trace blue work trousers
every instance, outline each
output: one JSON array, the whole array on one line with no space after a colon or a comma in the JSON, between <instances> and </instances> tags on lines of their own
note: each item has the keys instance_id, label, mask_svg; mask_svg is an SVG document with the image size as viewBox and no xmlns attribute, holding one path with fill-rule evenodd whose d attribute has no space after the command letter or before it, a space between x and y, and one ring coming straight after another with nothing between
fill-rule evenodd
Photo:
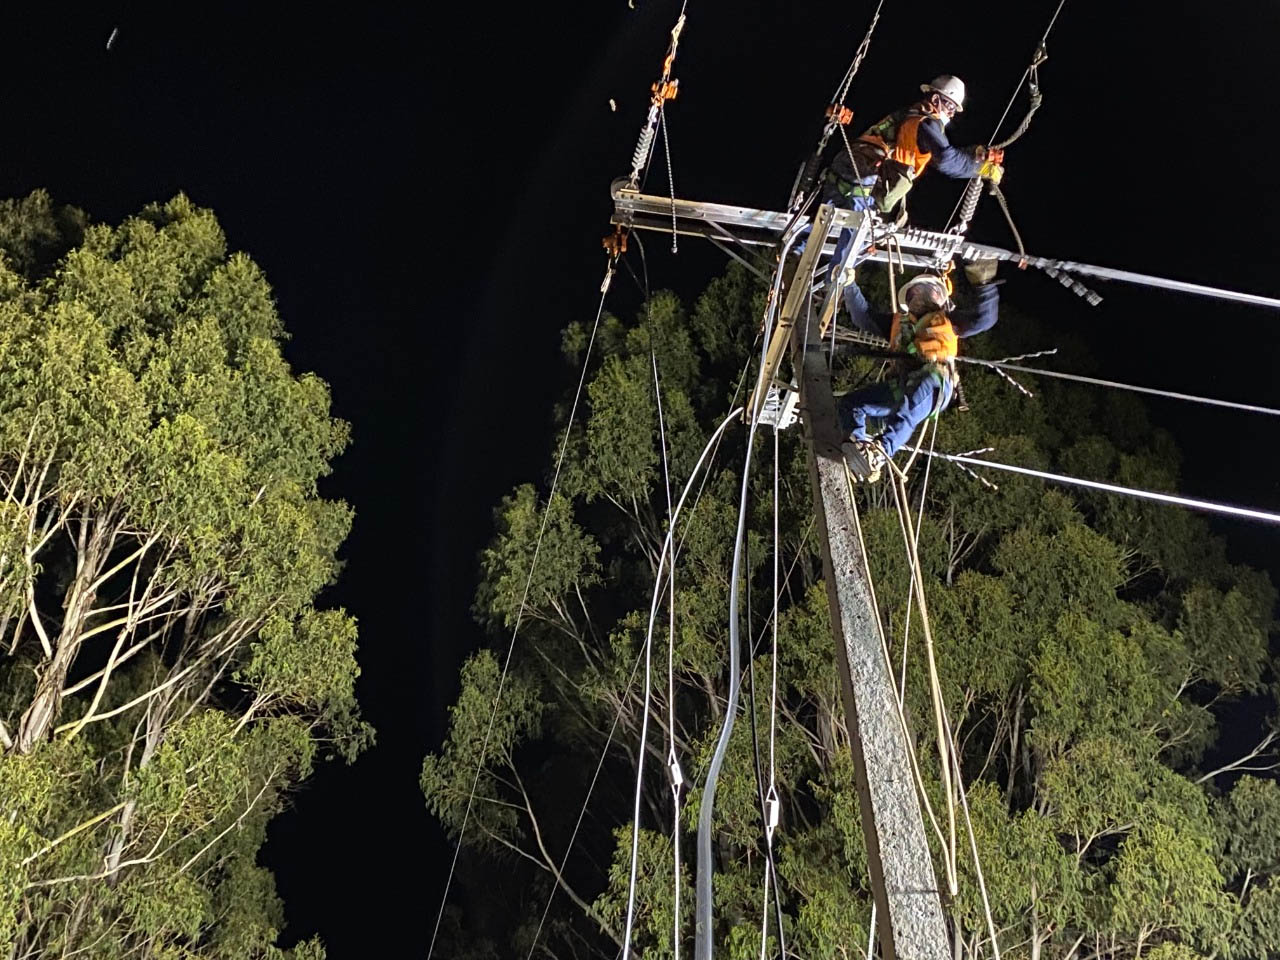
<instances>
[{"instance_id":1,"label":"blue work trousers","mask_svg":"<svg viewBox=\"0 0 1280 960\"><path fill-rule=\"evenodd\" d=\"M871 191L877 179L874 175L863 180L862 185L864 189L861 195L844 196L829 185L823 197L824 202L855 211L864 211L876 209L876 202L871 195ZM854 231L847 229L842 229L837 239L827 278L831 279L844 261L854 237Z\"/></svg>"},{"instance_id":2,"label":"blue work trousers","mask_svg":"<svg viewBox=\"0 0 1280 960\"><path fill-rule=\"evenodd\" d=\"M940 412L950 402L952 391L950 381L930 371L920 370L909 377L901 394L889 383L881 382L850 393L840 399L837 408L840 426L853 440L878 439L886 455L891 456L907 442L918 425L936 411ZM868 431L869 425L880 430L874 437Z\"/></svg>"},{"instance_id":3,"label":"blue work trousers","mask_svg":"<svg viewBox=\"0 0 1280 960\"><path fill-rule=\"evenodd\" d=\"M877 204L870 194L877 178L874 175L863 180L864 195L844 195L830 182L825 183L820 202L855 211L873 210ZM829 266L828 279L832 277L846 256L854 235L850 229L842 229L838 237L835 250ZM799 240L793 245L793 251L798 254L804 251L811 228L807 226L802 230Z\"/></svg>"}]
</instances>

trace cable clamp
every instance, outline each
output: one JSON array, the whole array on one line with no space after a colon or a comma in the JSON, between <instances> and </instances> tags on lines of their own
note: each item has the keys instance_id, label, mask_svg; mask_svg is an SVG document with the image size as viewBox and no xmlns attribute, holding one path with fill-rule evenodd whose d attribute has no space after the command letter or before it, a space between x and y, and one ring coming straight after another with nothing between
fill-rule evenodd
<instances>
[{"instance_id":1,"label":"cable clamp","mask_svg":"<svg viewBox=\"0 0 1280 960\"><path fill-rule=\"evenodd\" d=\"M823 115L828 119L842 126L846 126L852 121L854 114L851 109L841 104L828 104Z\"/></svg>"},{"instance_id":2,"label":"cable clamp","mask_svg":"<svg viewBox=\"0 0 1280 960\"><path fill-rule=\"evenodd\" d=\"M780 801L775 786L771 784L765 803L765 824L768 837L770 841L780 821Z\"/></svg>"},{"instance_id":3,"label":"cable clamp","mask_svg":"<svg viewBox=\"0 0 1280 960\"><path fill-rule=\"evenodd\" d=\"M602 238L602 245L611 258L615 260L627 251L627 230L619 223L613 233Z\"/></svg>"},{"instance_id":4,"label":"cable clamp","mask_svg":"<svg viewBox=\"0 0 1280 960\"><path fill-rule=\"evenodd\" d=\"M668 770L671 781L673 791L678 793L684 782L684 777L677 756L673 747L667 758Z\"/></svg>"},{"instance_id":5,"label":"cable clamp","mask_svg":"<svg viewBox=\"0 0 1280 960\"><path fill-rule=\"evenodd\" d=\"M678 94L678 79L666 80L652 84L651 88L653 95L653 105L659 105L668 100L672 100L676 98Z\"/></svg>"}]
</instances>

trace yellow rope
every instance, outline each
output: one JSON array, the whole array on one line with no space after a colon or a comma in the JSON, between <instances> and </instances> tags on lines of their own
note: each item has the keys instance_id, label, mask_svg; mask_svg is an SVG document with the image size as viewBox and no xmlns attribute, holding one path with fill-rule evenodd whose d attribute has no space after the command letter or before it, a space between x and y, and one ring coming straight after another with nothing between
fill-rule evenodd
<instances>
[{"instance_id":1,"label":"yellow rope","mask_svg":"<svg viewBox=\"0 0 1280 960\"><path fill-rule=\"evenodd\" d=\"M894 689L895 711L900 723L916 788L940 844L945 847L946 839L927 793L914 747L913 739L905 717L903 702ZM883 655L888 673L892 678L892 670L887 641L879 615L879 606L875 594L874 585L867 559L864 540L853 485L853 480L846 465L846 482L850 505L859 541L863 546L862 552L864 572L871 596L872 605L877 614L875 618Z\"/></svg>"},{"instance_id":2,"label":"yellow rope","mask_svg":"<svg viewBox=\"0 0 1280 960\"><path fill-rule=\"evenodd\" d=\"M915 545L914 526L910 513L904 482L904 475L891 460L885 460L893 483L894 497L908 550L908 558L912 569L911 579L921 619L937 738L942 784L947 804L948 826L948 841L945 847L949 889L953 898L958 892L956 842L956 801L952 776L952 747L944 714L943 699L934 651L932 634L923 587L922 571Z\"/></svg>"}]
</instances>

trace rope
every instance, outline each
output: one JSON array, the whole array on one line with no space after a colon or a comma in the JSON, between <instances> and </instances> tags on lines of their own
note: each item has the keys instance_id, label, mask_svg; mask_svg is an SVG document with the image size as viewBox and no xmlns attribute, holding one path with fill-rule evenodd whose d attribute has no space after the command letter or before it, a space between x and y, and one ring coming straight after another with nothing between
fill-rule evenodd
<instances>
[{"instance_id":1,"label":"rope","mask_svg":"<svg viewBox=\"0 0 1280 960\"><path fill-rule=\"evenodd\" d=\"M1011 371L1132 392L1145 394L1267 415L1280 416L1280 409L1224 400L1141 386L1086 376L1019 365L1002 361L991 361L968 357L958 357L959 360L1000 371Z\"/></svg>"},{"instance_id":2,"label":"rope","mask_svg":"<svg viewBox=\"0 0 1280 960\"><path fill-rule=\"evenodd\" d=\"M933 452L926 455L959 464L997 469L1068 485L1082 486L1086 488L1185 507L1191 509L1272 523L1280 524L1280 513L1198 499L1068 476L999 462Z\"/></svg>"},{"instance_id":3,"label":"rope","mask_svg":"<svg viewBox=\"0 0 1280 960\"><path fill-rule=\"evenodd\" d=\"M899 701L905 701L906 670L913 598L913 591L909 585L905 614L899 690ZM917 553L920 532L926 499L932 459L926 459L925 472L921 487L920 501L918 510L914 546ZM937 431L938 419L934 418L929 444L930 453L934 448ZM913 463L916 455L914 451L911 458ZM909 549L908 554L909 563L911 553ZM912 574L914 578L914 567Z\"/></svg>"},{"instance_id":4,"label":"rope","mask_svg":"<svg viewBox=\"0 0 1280 960\"><path fill-rule=\"evenodd\" d=\"M914 736L907 723L902 703L894 698L894 710L898 719L918 796L941 846L946 846L946 840L925 787L914 745ZM876 624L887 674L892 677L892 667L883 623L878 613L880 609L865 549L862 549L863 570L870 595L872 607L878 614L873 618ZM850 506L859 543L865 544L854 488L854 482L846 466L846 485Z\"/></svg>"},{"instance_id":5,"label":"rope","mask_svg":"<svg viewBox=\"0 0 1280 960\"><path fill-rule=\"evenodd\" d=\"M536 539L534 549L490 715L485 731L457 842L452 858L427 954L428 960L432 955L468 825L470 816L501 699L503 694L512 656L527 603L542 542L549 518L574 421L585 383L594 344L608 290L615 271L616 258L610 258L601 287L601 297L584 357L582 368L557 458L547 502Z\"/></svg>"},{"instance_id":6,"label":"rope","mask_svg":"<svg viewBox=\"0 0 1280 960\"><path fill-rule=\"evenodd\" d=\"M1020 258L1026 258L1026 253L1021 236L1012 218L1006 198L1000 188L993 182L990 186L990 193L996 199L999 206L1002 211L1016 243Z\"/></svg>"},{"instance_id":7,"label":"rope","mask_svg":"<svg viewBox=\"0 0 1280 960\"><path fill-rule=\"evenodd\" d=\"M924 595L923 575L916 546L918 542L918 529L914 539L907 539L911 552L911 581L917 593L930 670L930 691L939 725L939 736L945 738L945 745L939 744L940 756L954 774L954 789L964 813L969 843L984 909L984 914L992 946L994 960L1000 960L998 940L968 805L960 759L937 674L933 654L931 627ZM889 466L893 476L895 497L904 526L904 532L910 534L911 521L905 486L905 475L890 462ZM953 832L950 850L953 887L950 891L953 897L958 893L954 881L956 866L956 854ZM949 811L954 819L953 795L948 791ZM944 789L950 790L950 775L944 778Z\"/></svg>"},{"instance_id":8,"label":"rope","mask_svg":"<svg viewBox=\"0 0 1280 960\"><path fill-rule=\"evenodd\" d=\"M931 627L924 595L923 575L917 551L912 550L912 583L918 594L920 614L929 657L930 677L930 691L939 725L939 736L945 738L945 747L940 744L940 755L954 774L954 788L964 812L969 841L995 960L1000 960L998 942L983 871L969 812L959 754L946 710L945 701L937 676L933 655ZM889 462L895 485L895 500L899 502L900 513L909 533L910 517L903 474ZM952 859L951 868L954 872L956 854L953 834L950 852ZM948 793L949 812L954 816L952 795ZM949 789L950 775L944 778L944 787ZM951 892L954 897L958 890L953 886Z\"/></svg>"},{"instance_id":9,"label":"rope","mask_svg":"<svg viewBox=\"0 0 1280 960\"><path fill-rule=\"evenodd\" d=\"M923 576L918 554L915 548L916 541L904 482L905 476L892 461L886 461L890 473L895 502L908 550L911 569L911 587L915 590L922 624L931 697L933 706L943 790L947 802L948 824L948 842L944 850L949 891L953 898L958 892L956 841L956 813L952 769L951 742L947 734L942 693L937 669L932 635L923 588Z\"/></svg>"}]
</instances>

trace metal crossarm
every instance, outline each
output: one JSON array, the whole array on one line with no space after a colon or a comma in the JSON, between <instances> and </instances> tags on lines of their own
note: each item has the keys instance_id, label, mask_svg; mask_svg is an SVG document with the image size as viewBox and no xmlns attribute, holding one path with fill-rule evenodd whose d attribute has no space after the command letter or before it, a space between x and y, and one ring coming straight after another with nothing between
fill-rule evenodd
<instances>
[{"instance_id":1,"label":"metal crossarm","mask_svg":"<svg viewBox=\"0 0 1280 960\"><path fill-rule=\"evenodd\" d=\"M878 224L872 236L872 248L866 258L883 262L889 255L879 247L891 237L904 252L902 262L907 266L927 267L956 256L966 260L989 259L1007 261L1043 271L1095 305L1102 298L1072 278L1080 276L1153 287L1179 293L1227 300L1280 310L1280 298L1232 290L1073 261L1029 255L1025 257L1006 248L972 242L960 235L911 227L897 229L892 225ZM625 180L613 186L615 210L611 221L631 228L671 231L673 211L678 234L719 238L723 242L729 236L744 246L773 246L793 219L791 214L732 205L677 199L643 194L627 188ZM857 216L851 211L838 209L831 218L822 251L829 255L834 248L834 236Z\"/></svg>"}]
</instances>

